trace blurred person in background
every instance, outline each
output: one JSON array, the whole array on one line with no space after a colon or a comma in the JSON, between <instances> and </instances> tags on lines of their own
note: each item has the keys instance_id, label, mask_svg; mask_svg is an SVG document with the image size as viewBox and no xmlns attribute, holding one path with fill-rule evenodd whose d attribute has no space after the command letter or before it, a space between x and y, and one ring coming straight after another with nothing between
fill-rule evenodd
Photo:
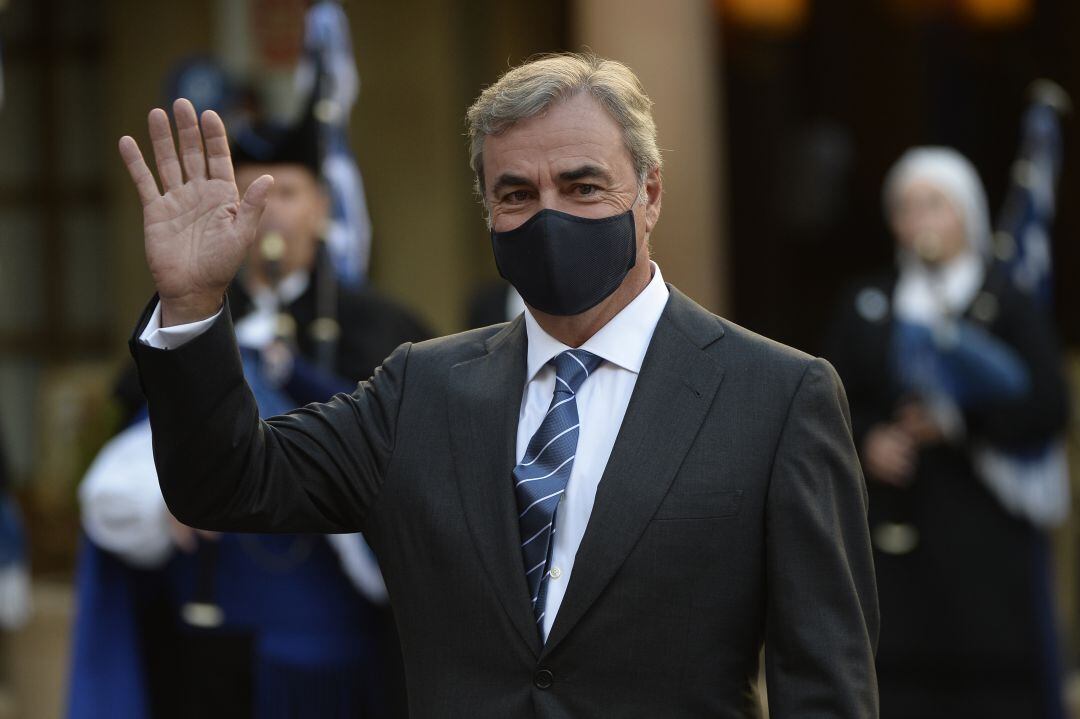
<instances>
[{"instance_id":1,"label":"blurred person in background","mask_svg":"<svg viewBox=\"0 0 1080 719\"><path fill-rule=\"evenodd\" d=\"M1056 661L1048 655L1047 576L1038 570L1043 528L1063 519L1063 473L1057 465L1020 460L1039 452L1064 431L1068 414L1066 386L1050 321L1031 299L993 265L991 227L984 189L972 164L949 148L913 148L889 171L884 188L884 207L896 244L896 270L859 284L839 308L824 351L843 379L851 405L853 429L870 491L870 519L882 617L881 640L877 658L882 718L1061 717L1061 695L1047 688L1058 686Z\"/></svg>"},{"instance_id":2,"label":"blurred person in background","mask_svg":"<svg viewBox=\"0 0 1080 719\"><path fill-rule=\"evenodd\" d=\"M229 298L240 346L264 347L282 340L323 368L348 380L350 385L369 377L391 347L432 336L430 331L416 316L369 285L346 286L339 283L322 239L329 210L329 198L319 170L322 166L315 112L310 104L300 127L285 131L272 125L258 124L240 133L232 146L238 187L245 188L265 173L275 177L272 201L262 218L258 241L254 243L239 278L230 287Z\"/></svg>"},{"instance_id":3,"label":"blurred person in background","mask_svg":"<svg viewBox=\"0 0 1080 719\"><path fill-rule=\"evenodd\" d=\"M134 423L103 449L79 489L85 528L91 541L110 555L83 556L80 584L80 610L70 707L71 717L118 716L118 705L148 717L278 716L367 717L401 716L404 712L400 659L383 583L373 556L359 535L239 535L198 532L179 523L168 513L157 481L149 427L137 378L121 383ZM261 123L243 130L233 142L238 184L243 187L266 172L277 180L249 256L229 294L245 375L256 394L260 414L267 417L350 390L401 342L421 340L430 334L410 313L368 287L346 288L338 283L319 239L327 220L328 198L320 177L320 151L313 107L309 102L299 123L290 127ZM129 647L116 646L126 635Z\"/></svg>"}]
</instances>

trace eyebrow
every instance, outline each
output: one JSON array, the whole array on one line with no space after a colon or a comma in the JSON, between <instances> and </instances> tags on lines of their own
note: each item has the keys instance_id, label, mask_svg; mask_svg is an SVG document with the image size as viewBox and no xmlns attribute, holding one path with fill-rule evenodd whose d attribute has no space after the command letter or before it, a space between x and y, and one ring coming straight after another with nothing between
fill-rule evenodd
<instances>
[{"instance_id":1,"label":"eyebrow","mask_svg":"<svg viewBox=\"0 0 1080 719\"><path fill-rule=\"evenodd\" d=\"M596 178L608 184L612 183L612 176L604 169L596 165L586 164L572 170L565 171L559 174L559 179L563 181L574 181L587 178Z\"/></svg>"},{"instance_id":2,"label":"eyebrow","mask_svg":"<svg viewBox=\"0 0 1080 719\"><path fill-rule=\"evenodd\" d=\"M558 174L559 181L570 182L588 178L596 178L607 184L613 183L611 174L606 170L596 165L587 164ZM508 173L504 173L497 180L493 186L491 191L494 196L498 196L501 191L509 187L533 187L533 182L521 176Z\"/></svg>"}]
</instances>

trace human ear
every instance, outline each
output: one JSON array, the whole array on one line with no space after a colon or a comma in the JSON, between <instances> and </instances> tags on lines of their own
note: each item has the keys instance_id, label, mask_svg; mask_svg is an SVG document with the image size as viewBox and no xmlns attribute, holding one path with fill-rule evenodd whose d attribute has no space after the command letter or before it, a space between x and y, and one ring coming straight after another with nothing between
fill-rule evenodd
<instances>
[{"instance_id":1,"label":"human ear","mask_svg":"<svg viewBox=\"0 0 1080 719\"><path fill-rule=\"evenodd\" d=\"M645 230L647 234L653 230L660 216L662 197L662 178L659 167L654 167L646 173L644 185L645 193Z\"/></svg>"}]
</instances>

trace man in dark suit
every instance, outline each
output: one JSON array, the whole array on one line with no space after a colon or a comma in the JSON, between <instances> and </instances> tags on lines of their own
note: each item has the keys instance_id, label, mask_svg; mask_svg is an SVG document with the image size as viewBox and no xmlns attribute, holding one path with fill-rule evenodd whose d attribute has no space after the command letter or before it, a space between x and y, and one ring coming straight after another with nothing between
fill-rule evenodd
<instances>
[{"instance_id":1,"label":"man in dark suit","mask_svg":"<svg viewBox=\"0 0 1080 719\"><path fill-rule=\"evenodd\" d=\"M877 717L877 692L873 666L878 620L863 481L852 442L846 398L831 365L762 338L709 313L664 282L647 249L661 206L660 158L648 98L625 65L589 56L559 54L516 67L483 92L469 112L472 158L500 272L522 295L528 310L510 323L398 348L356 392L263 423L243 379L222 297L254 233L272 178L263 175L238 198L221 119L180 101L174 105L185 181L166 114L155 109L148 120L164 196L130 136L119 145L144 205L147 259L159 291L131 342L150 404L160 481L170 508L185 524L237 531L363 531L380 559L400 631L413 717L744 717L759 713L751 690L763 641L772 717Z\"/></svg>"}]
</instances>

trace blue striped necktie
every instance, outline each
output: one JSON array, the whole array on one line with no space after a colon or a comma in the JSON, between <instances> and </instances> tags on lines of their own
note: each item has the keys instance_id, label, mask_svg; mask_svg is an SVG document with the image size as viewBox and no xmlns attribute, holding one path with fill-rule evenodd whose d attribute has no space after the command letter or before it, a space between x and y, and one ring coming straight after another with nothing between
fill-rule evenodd
<instances>
[{"instance_id":1,"label":"blue striped necktie","mask_svg":"<svg viewBox=\"0 0 1080 719\"><path fill-rule=\"evenodd\" d=\"M575 393L601 362L601 358L581 349L566 350L551 360L556 370L555 389L548 412L530 441L522 461L513 470L525 572L538 630L544 617L545 591L549 573L556 512L571 473L577 448L580 425Z\"/></svg>"}]
</instances>

